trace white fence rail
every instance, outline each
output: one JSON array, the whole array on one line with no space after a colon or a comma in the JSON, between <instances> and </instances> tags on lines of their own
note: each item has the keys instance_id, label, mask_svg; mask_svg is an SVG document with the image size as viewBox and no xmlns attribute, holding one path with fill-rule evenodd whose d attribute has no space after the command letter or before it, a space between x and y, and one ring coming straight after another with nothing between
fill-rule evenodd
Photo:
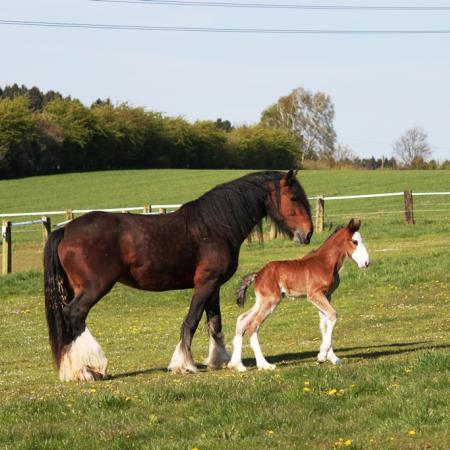
<instances>
[{"instance_id":1,"label":"white fence rail","mask_svg":"<svg viewBox=\"0 0 450 450\"><path fill-rule=\"evenodd\" d=\"M151 210L156 209L179 209L183 204L157 204L153 205L134 207L111 208L89 209L77 209L69 210L51 211L12 213L0 213L0 218L27 217L46 216L65 215L69 211L70 211L74 214L82 214L94 211L115 212L120 212L143 211L147 214L151 214ZM344 200L387 197L400 196L404 196L404 192L395 192L393 193L367 194L334 196L315 196L309 197L309 200L323 199L325 201ZM450 195L450 192L412 192L412 196L423 196L446 195ZM148 208L148 212L144 211Z\"/></svg>"},{"instance_id":2,"label":"white fence rail","mask_svg":"<svg viewBox=\"0 0 450 450\"><path fill-rule=\"evenodd\" d=\"M39 219L35 219L19 222L14 222L3 220L1 232L2 248L2 274L6 274L12 272L12 228L15 227L31 225L41 223L42 227L43 245L45 243L51 230L51 216L58 216L65 215L66 220L56 224L56 228L62 226L74 219L74 214L84 214L93 211L116 212L123 212L140 211L144 214L164 214L169 210L174 210L180 208L182 204L156 204L136 207L130 207L99 209L70 209L59 211L48 211L13 213L1 213L0 218L5 218L9 219L17 217L40 217ZM320 232L324 230L325 202L341 200L363 199L404 196L404 211L407 224L414 224L413 207L413 196L437 196L450 195L450 192L424 192L414 193L411 191L404 192L398 192L374 194L348 195L334 196L317 196L309 197L309 200L315 200L316 204L315 211L315 227L316 231ZM272 228L270 234L270 239L276 238L276 228ZM377 212L371 214L383 214L383 212ZM402 212L399 209L396 213Z\"/></svg>"}]
</instances>

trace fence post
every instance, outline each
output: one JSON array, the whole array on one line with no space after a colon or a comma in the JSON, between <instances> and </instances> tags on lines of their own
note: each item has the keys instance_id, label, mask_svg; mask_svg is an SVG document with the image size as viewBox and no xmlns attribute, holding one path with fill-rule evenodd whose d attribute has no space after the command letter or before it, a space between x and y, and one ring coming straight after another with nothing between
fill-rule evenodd
<instances>
[{"instance_id":1,"label":"fence post","mask_svg":"<svg viewBox=\"0 0 450 450\"><path fill-rule=\"evenodd\" d=\"M43 243L44 248L48 238L51 231L51 219L52 218L43 216L42 219L42 223Z\"/></svg>"},{"instance_id":2,"label":"fence post","mask_svg":"<svg viewBox=\"0 0 450 450\"><path fill-rule=\"evenodd\" d=\"M405 214L406 222L409 224L415 224L414 218L413 215L413 200L412 191L410 190L405 190L404 193Z\"/></svg>"},{"instance_id":3,"label":"fence post","mask_svg":"<svg viewBox=\"0 0 450 450\"><path fill-rule=\"evenodd\" d=\"M151 210L151 205L144 205L143 210L143 214L150 214Z\"/></svg>"},{"instance_id":4,"label":"fence post","mask_svg":"<svg viewBox=\"0 0 450 450\"><path fill-rule=\"evenodd\" d=\"M6 275L12 272L12 250L11 221L3 221L2 226L2 275Z\"/></svg>"},{"instance_id":5,"label":"fence post","mask_svg":"<svg viewBox=\"0 0 450 450\"><path fill-rule=\"evenodd\" d=\"M315 230L318 232L322 232L324 228L324 200L323 196L321 196L316 199L316 207Z\"/></svg>"},{"instance_id":6,"label":"fence post","mask_svg":"<svg viewBox=\"0 0 450 450\"><path fill-rule=\"evenodd\" d=\"M73 210L71 209L66 209L66 220L73 220L74 218Z\"/></svg>"},{"instance_id":7,"label":"fence post","mask_svg":"<svg viewBox=\"0 0 450 450\"><path fill-rule=\"evenodd\" d=\"M160 208L159 210L159 214L166 214L167 212L166 208Z\"/></svg>"},{"instance_id":8,"label":"fence post","mask_svg":"<svg viewBox=\"0 0 450 450\"><path fill-rule=\"evenodd\" d=\"M277 229L276 224L272 221L270 225L270 227L269 240L273 240L277 238L278 233Z\"/></svg>"}]
</instances>

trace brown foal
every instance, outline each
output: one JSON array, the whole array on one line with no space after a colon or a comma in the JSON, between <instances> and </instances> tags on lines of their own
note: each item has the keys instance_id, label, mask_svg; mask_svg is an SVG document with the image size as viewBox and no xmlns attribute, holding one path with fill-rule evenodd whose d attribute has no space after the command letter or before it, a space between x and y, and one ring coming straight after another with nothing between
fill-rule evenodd
<instances>
[{"instance_id":1,"label":"brown foal","mask_svg":"<svg viewBox=\"0 0 450 450\"><path fill-rule=\"evenodd\" d=\"M284 261L273 261L264 266L260 271L246 276L237 292L237 302L240 306L244 305L246 290L254 280L256 301L252 308L237 319L236 333L233 343L233 354L228 366L239 371L246 371L241 359L243 334L247 332L250 338L250 343L255 355L258 369L274 369L275 365L271 364L264 358L258 341L257 332L262 323L274 310L281 300L283 295L294 297L305 297L319 309L322 340L318 357L319 363L328 360L334 364L340 364L341 360L334 354L332 347L332 334L337 318L336 312L330 303L332 293L339 287L339 272L346 257L352 258L360 268L366 268L369 264L369 256L362 240L359 230L361 222L356 222L352 218L347 226L338 229L328 238L322 246L300 259Z\"/></svg>"}]
</instances>

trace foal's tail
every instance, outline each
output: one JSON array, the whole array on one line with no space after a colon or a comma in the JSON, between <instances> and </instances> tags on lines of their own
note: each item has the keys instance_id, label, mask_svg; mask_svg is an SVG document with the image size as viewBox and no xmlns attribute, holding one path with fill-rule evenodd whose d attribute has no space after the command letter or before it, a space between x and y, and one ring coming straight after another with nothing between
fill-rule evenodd
<instances>
[{"instance_id":1,"label":"foal's tail","mask_svg":"<svg viewBox=\"0 0 450 450\"><path fill-rule=\"evenodd\" d=\"M247 288L248 290L249 285L253 283L257 275L257 272L246 275L243 279L242 278L241 284L237 290L236 295L237 303L241 308L244 304L246 295Z\"/></svg>"},{"instance_id":2,"label":"foal's tail","mask_svg":"<svg viewBox=\"0 0 450 450\"><path fill-rule=\"evenodd\" d=\"M61 265L57 251L58 247L64 236L64 229L60 228L51 233L44 249L44 277L45 299L45 307L49 336L49 340L55 363L57 369L59 369L63 347L72 341L72 336L65 323L63 313L63 308L70 300L71 293L69 291L67 277Z\"/></svg>"}]
</instances>

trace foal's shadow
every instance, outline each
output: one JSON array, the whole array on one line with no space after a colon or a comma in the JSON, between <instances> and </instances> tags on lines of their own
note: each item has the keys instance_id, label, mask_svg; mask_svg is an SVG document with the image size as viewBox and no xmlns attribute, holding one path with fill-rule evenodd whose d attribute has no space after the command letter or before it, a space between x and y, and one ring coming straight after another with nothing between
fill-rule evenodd
<instances>
[{"instance_id":1,"label":"foal's shadow","mask_svg":"<svg viewBox=\"0 0 450 450\"><path fill-rule=\"evenodd\" d=\"M373 359L385 356L392 356L402 354L415 352L420 350L450 348L450 344L434 344L430 341L418 341L416 342L407 342L375 345L371 346L362 346L350 347L334 348L336 354L346 359ZM271 363L275 363L281 366L286 366L293 365L297 362L317 357L318 350L314 351L308 351L304 352L280 354L267 357L267 360ZM254 358L249 358L242 362L245 364L254 364ZM348 352L350 354L344 354Z\"/></svg>"},{"instance_id":2,"label":"foal's shadow","mask_svg":"<svg viewBox=\"0 0 450 450\"><path fill-rule=\"evenodd\" d=\"M382 344L370 346L362 346L335 348L336 353L346 359L373 359L385 356L391 356L408 353L412 353L421 350L450 348L450 344L435 344L431 341L419 341L415 342L409 342ZM302 361L310 359L315 360L319 351L310 351L280 354L267 357L267 360L280 366L294 366ZM107 377L108 380L112 380L151 374L154 373L167 373L167 367L158 367L115 374ZM244 365L251 366L255 365L255 358L247 358L243 360ZM198 364L197 368L201 371L206 370L206 365Z\"/></svg>"}]
</instances>

